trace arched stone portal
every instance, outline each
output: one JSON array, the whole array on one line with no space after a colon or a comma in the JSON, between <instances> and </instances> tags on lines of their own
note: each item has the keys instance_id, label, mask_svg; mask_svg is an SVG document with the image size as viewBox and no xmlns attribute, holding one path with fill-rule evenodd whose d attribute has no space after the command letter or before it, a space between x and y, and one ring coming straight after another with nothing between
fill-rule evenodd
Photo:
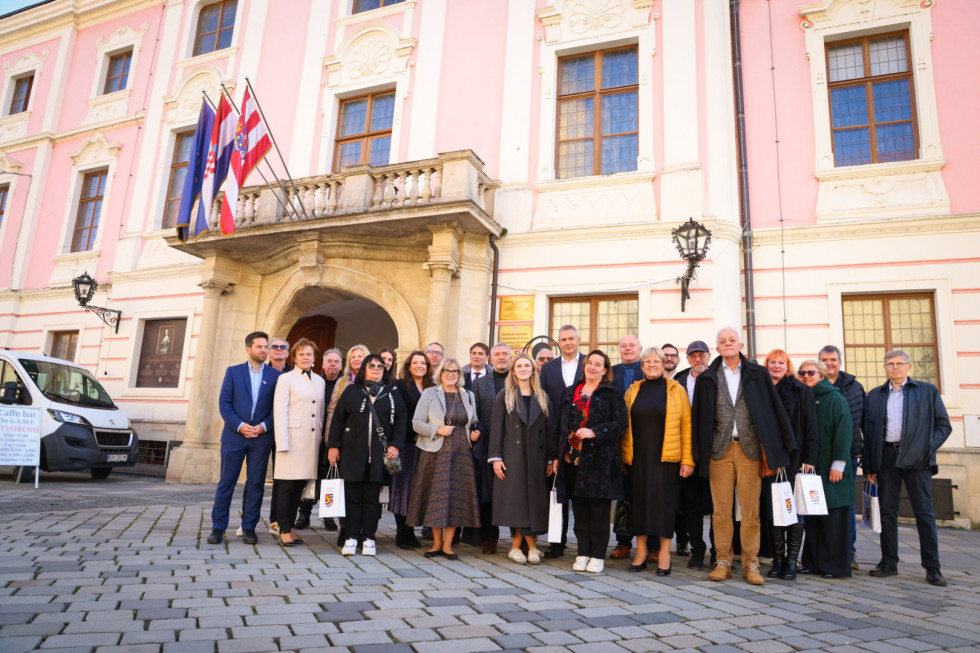
<instances>
[{"instance_id":1,"label":"arched stone portal","mask_svg":"<svg viewBox=\"0 0 980 653\"><path fill-rule=\"evenodd\" d=\"M297 308L309 307L294 324L283 324L269 332L279 337L288 334L290 343L298 340L294 335L298 326L304 331L304 335L317 343L322 352L328 347L336 347L344 351L355 344L363 344L374 352L383 347L399 348L398 331L393 321L385 309L374 302L364 298L349 295L327 288L304 288L296 296Z\"/></svg>"}]
</instances>

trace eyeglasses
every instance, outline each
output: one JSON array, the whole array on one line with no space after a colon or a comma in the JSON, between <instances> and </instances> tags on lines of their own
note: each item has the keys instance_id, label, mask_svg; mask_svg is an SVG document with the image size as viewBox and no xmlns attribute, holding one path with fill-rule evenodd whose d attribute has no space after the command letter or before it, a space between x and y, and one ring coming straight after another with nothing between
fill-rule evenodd
<instances>
[{"instance_id":1,"label":"eyeglasses","mask_svg":"<svg viewBox=\"0 0 980 653\"><path fill-rule=\"evenodd\" d=\"M288 350L288 345L270 345L269 347L270 349L283 350Z\"/></svg>"},{"instance_id":2,"label":"eyeglasses","mask_svg":"<svg viewBox=\"0 0 980 653\"><path fill-rule=\"evenodd\" d=\"M460 373L460 370L454 369L446 369L442 371L442 374L447 375L457 375L457 377Z\"/></svg>"},{"instance_id":3,"label":"eyeglasses","mask_svg":"<svg viewBox=\"0 0 980 653\"><path fill-rule=\"evenodd\" d=\"M820 373L816 370L810 369L812 370L800 370L797 375L802 378L804 377L815 376Z\"/></svg>"},{"instance_id":4,"label":"eyeglasses","mask_svg":"<svg viewBox=\"0 0 980 653\"><path fill-rule=\"evenodd\" d=\"M367 369L374 369L381 370L385 369L385 365L382 363L371 363L367 365Z\"/></svg>"},{"instance_id":5,"label":"eyeglasses","mask_svg":"<svg viewBox=\"0 0 980 653\"><path fill-rule=\"evenodd\" d=\"M430 355L436 355L443 356L444 352L439 350L426 350L425 354Z\"/></svg>"},{"instance_id":6,"label":"eyeglasses","mask_svg":"<svg viewBox=\"0 0 980 653\"><path fill-rule=\"evenodd\" d=\"M664 354L664 357L670 359L679 359L679 355L677 354Z\"/></svg>"}]
</instances>

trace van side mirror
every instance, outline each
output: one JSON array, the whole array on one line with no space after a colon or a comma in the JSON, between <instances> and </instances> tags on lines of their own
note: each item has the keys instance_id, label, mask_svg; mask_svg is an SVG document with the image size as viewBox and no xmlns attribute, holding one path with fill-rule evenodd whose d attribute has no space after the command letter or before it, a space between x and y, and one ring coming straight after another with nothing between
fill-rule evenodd
<instances>
[{"instance_id":1,"label":"van side mirror","mask_svg":"<svg viewBox=\"0 0 980 653\"><path fill-rule=\"evenodd\" d=\"M20 403L20 390L16 381L6 381L0 389L0 403L11 405L15 405Z\"/></svg>"}]
</instances>

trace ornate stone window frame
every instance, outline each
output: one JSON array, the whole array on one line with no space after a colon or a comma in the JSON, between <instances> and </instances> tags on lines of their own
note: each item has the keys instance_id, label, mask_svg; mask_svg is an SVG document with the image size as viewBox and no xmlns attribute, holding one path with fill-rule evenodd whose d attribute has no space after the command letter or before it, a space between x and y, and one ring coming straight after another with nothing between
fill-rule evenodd
<instances>
[{"instance_id":1,"label":"ornate stone window frame","mask_svg":"<svg viewBox=\"0 0 980 653\"><path fill-rule=\"evenodd\" d=\"M400 3L381 7L375 9L357 13L353 13L353 8L354 0L345 0L342 15L335 23L338 27L358 23L365 20L374 20L378 18L401 14L413 11L416 4L416 0L406 0Z\"/></svg>"},{"instance_id":2,"label":"ornate stone window frame","mask_svg":"<svg viewBox=\"0 0 980 653\"><path fill-rule=\"evenodd\" d=\"M7 63L4 67L4 79L2 97L0 124L0 142L14 140L27 135L28 124L35 105L37 95L39 91L43 64L48 55L48 50L44 49L40 53L26 52L16 59ZM16 83L20 79L32 73L35 77L26 110L10 116L9 111Z\"/></svg>"},{"instance_id":3,"label":"ornate stone window frame","mask_svg":"<svg viewBox=\"0 0 980 653\"><path fill-rule=\"evenodd\" d=\"M132 313L134 332L129 341L129 363L123 371L120 396L127 398L183 398L189 387L188 377L192 375L191 360L192 335L196 333L195 308L189 307L183 309L139 310ZM181 359L181 369L182 373L176 388L156 388L136 387L139 365L140 353L146 322L157 319L186 319L186 328Z\"/></svg>"},{"instance_id":4,"label":"ornate stone window frame","mask_svg":"<svg viewBox=\"0 0 980 653\"><path fill-rule=\"evenodd\" d=\"M403 38L394 27L383 23L369 23L351 33L341 44L334 55L323 58L327 76L322 104L323 118L320 164L322 171L332 170L336 144L337 116L342 100L370 93L388 90L395 90L395 102L392 120L391 141L389 156L392 161L398 156L401 140L401 121L404 103L409 93L410 59L418 42L413 38Z\"/></svg>"},{"instance_id":5,"label":"ornate stone window frame","mask_svg":"<svg viewBox=\"0 0 980 653\"><path fill-rule=\"evenodd\" d=\"M810 64L815 146L815 175L819 183L816 216L818 222L850 221L881 217L904 217L950 214L950 203L941 175L945 160L942 150L930 43L932 39L931 9L934 0L892 0L888 2L875 2L871 0L823 0L800 7L801 27L804 32L806 52ZM908 161L836 167L833 156L825 47L829 43L855 37L898 30L907 31L912 55L917 127L919 136L919 157Z\"/></svg>"},{"instance_id":6,"label":"ornate stone window frame","mask_svg":"<svg viewBox=\"0 0 980 653\"><path fill-rule=\"evenodd\" d=\"M622 175L652 179L655 168L652 133L654 128L653 119L656 107L652 86L653 64L652 58L656 53L656 36L653 22L658 16L650 16L653 0L556 0L552 5L540 8L535 13L545 29L545 36L539 39L539 73L541 77L540 112L537 182L553 182L560 184L570 180L556 181L554 153L556 148L558 63L559 58L575 54L629 45L637 45L638 67L638 103L639 133L637 170L633 172L573 178L576 183L586 179L600 179Z\"/></svg>"},{"instance_id":7,"label":"ornate stone window frame","mask_svg":"<svg viewBox=\"0 0 980 653\"><path fill-rule=\"evenodd\" d=\"M102 132L96 132L93 136L82 143L79 149L69 155L73 161L71 180L65 208L57 252L54 258L55 265L48 283L52 286L68 284L87 264L90 268L96 264L101 253L101 245L113 192L115 171L123 144L109 141ZM99 219L96 238L92 249L84 252L71 252L71 241L74 230L82 188L82 182L86 174L107 169L107 177L102 209Z\"/></svg>"},{"instance_id":8,"label":"ornate stone window frame","mask_svg":"<svg viewBox=\"0 0 980 653\"><path fill-rule=\"evenodd\" d=\"M83 126L110 121L126 115L132 90L133 82L143 37L148 29L148 23L144 22L138 29L130 26L126 26L119 28L106 37L100 37L96 43L96 73L93 78L88 104L90 109L82 122ZM110 93L103 94L110 57L130 51L131 55L127 88Z\"/></svg>"},{"instance_id":9,"label":"ornate stone window frame","mask_svg":"<svg viewBox=\"0 0 980 653\"><path fill-rule=\"evenodd\" d=\"M182 32L183 36L178 52L182 54L181 58L173 65L178 68L192 67L204 63L227 58L234 56L238 51L238 43L242 36L241 28L246 1L239 0L236 6L235 21L232 39L229 47L198 55L193 54L196 32L201 10L206 7L220 0L200 0L194 6L192 11L187 12Z\"/></svg>"}]
</instances>

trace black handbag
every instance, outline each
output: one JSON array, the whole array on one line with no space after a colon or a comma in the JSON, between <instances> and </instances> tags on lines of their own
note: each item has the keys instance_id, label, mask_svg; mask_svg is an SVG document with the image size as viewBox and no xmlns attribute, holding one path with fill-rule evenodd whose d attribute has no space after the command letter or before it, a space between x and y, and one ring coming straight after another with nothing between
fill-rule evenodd
<instances>
[{"instance_id":1,"label":"black handbag","mask_svg":"<svg viewBox=\"0 0 980 653\"><path fill-rule=\"evenodd\" d=\"M613 531L615 535L622 536L632 536L629 515L629 500L618 500L614 515Z\"/></svg>"},{"instance_id":2,"label":"black handbag","mask_svg":"<svg viewBox=\"0 0 980 653\"><path fill-rule=\"evenodd\" d=\"M394 475L398 473L402 470L402 464L400 456L393 458L388 458L387 455L388 444L384 429L382 425L383 423L379 418L369 394L365 392L367 405L371 413L375 427L375 431L382 446L383 464L386 471L389 475ZM389 394L389 399L394 409L394 400Z\"/></svg>"}]
</instances>

